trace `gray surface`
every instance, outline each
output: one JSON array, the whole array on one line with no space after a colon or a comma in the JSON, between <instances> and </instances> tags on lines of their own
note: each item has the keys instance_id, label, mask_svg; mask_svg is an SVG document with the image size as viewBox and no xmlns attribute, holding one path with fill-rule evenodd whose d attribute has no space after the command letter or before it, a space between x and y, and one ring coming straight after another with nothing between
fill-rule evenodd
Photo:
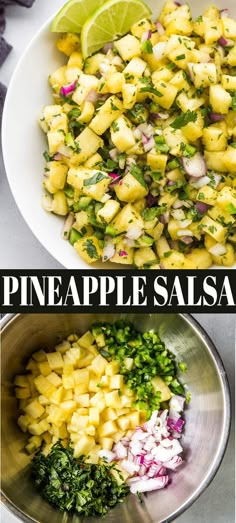
<instances>
[{"instance_id":1,"label":"gray surface","mask_svg":"<svg viewBox=\"0 0 236 523\"><path fill-rule=\"evenodd\" d=\"M211 484L208 488L194 504L194 505L175 521L175 523L232 523L235 521L234 514L234 438L235 434L234 425L234 419L232 419L232 428L227 450L220 468ZM234 397L234 373L235 363L234 359L235 349L235 315L194 314L194 316L204 328L215 344L223 360L229 378L232 400ZM2 521L5 523L16 523L20 520L17 519L4 508L2 510ZM234 401L232 407L232 413L234 413Z\"/></svg>"}]
</instances>

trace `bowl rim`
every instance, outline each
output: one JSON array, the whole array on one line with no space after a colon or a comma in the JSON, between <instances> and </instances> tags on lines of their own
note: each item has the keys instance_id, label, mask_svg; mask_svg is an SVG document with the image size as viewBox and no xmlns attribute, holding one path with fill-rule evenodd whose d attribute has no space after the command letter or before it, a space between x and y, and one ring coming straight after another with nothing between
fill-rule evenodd
<instances>
[{"instance_id":1,"label":"bowl rim","mask_svg":"<svg viewBox=\"0 0 236 523\"><path fill-rule=\"evenodd\" d=\"M195 318L191 314L185 313L174 313L179 316L200 336L213 359L217 369L221 383L224 402L224 422L222 430L222 436L217 457L210 468L204 480L189 499L180 508L170 515L168 519L164 520L158 523L169 523L177 518L183 513L196 501L212 482L222 462L226 451L230 433L231 425L231 413L232 409L230 389L227 374L223 362L215 345L205 330ZM2 503L6 506L8 510L25 523L40 523L39 520L31 518L18 508L4 493L1 488ZM15 320L18 316L22 316L22 313L8 313L0 321L0 331L4 330L8 324ZM152 315L158 314L157 312Z\"/></svg>"},{"instance_id":2,"label":"bowl rim","mask_svg":"<svg viewBox=\"0 0 236 523\"><path fill-rule=\"evenodd\" d=\"M50 25L57 12L46 19L46 21L39 28L26 46L25 49L17 63L9 83L3 109L1 129L0 128L3 162L6 175L11 192L17 207L26 224L36 239L51 256L66 269L72 269L71 264L64 261L63 256L61 257L54 249L50 242L48 242L44 236L38 233L34 225L28 218L25 206L18 197L17 192L10 174L10 169L8 169L7 152L7 134L5 131L7 123L8 105L8 100L10 99L11 93L15 83L15 79L27 54L40 35L44 33L46 29L50 30ZM121 264L116 264L116 268L112 266L115 265L108 261L105 268L103 263L99 261L99 266L94 263L94 269L100 270L109 269L114 271L120 269L125 269ZM91 269L91 265L78 257L78 269L85 270ZM219 270L223 270L225 266L216 265L212 264L211 268ZM132 265L127 265L126 270L132 269ZM235 262L231 269L236 269L236 262ZM50 35L54 34L49 31ZM82 261L83 265L79 266Z\"/></svg>"}]
</instances>

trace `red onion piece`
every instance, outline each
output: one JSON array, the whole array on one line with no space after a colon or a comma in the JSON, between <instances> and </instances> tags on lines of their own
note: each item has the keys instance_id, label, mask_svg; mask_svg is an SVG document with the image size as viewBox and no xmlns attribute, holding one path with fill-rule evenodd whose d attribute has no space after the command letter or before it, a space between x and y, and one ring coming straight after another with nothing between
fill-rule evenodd
<instances>
[{"instance_id":1,"label":"red onion piece","mask_svg":"<svg viewBox=\"0 0 236 523\"><path fill-rule=\"evenodd\" d=\"M112 179L111 184L110 182L110 187L114 187L112 186L117 185L121 176L122 175L120 175L116 173L109 173L109 175Z\"/></svg>"},{"instance_id":2,"label":"red onion piece","mask_svg":"<svg viewBox=\"0 0 236 523\"><path fill-rule=\"evenodd\" d=\"M182 201L178 199L177 199L172 206L174 210L175 209L178 209L183 207L183 201Z\"/></svg>"},{"instance_id":3,"label":"red onion piece","mask_svg":"<svg viewBox=\"0 0 236 523\"><path fill-rule=\"evenodd\" d=\"M209 249L207 250L214 256L221 256L227 253L227 248L223 245L219 243L217 243Z\"/></svg>"},{"instance_id":4,"label":"red onion piece","mask_svg":"<svg viewBox=\"0 0 236 523\"><path fill-rule=\"evenodd\" d=\"M153 53L156 60L161 60L165 54L165 51L167 46L167 42L159 42L153 46Z\"/></svg>"},{"instance_id":5,"label":"red onion piece","mask_svg":"<svg viewBox=\"0 0 236 523\"><path fill-rule=\"evenodd\" d=\"M190 181L191 186L197 189L201 189L199 188L203 187L208 184L211 180L207 175L205 176L203 176L197 179L195 178L190 178L189 183Z\"/></svg>"},{"instance_id":6,"label":"red onion piece","mask_svg":"<svg viewBox=\"0 0 236 523\"><path fill-rule=\"evenodd\" d=\"M224 120L225 116L224 115L220 113L210 112L209 115L210 120L214 121L215 122Z\"/></svg>"},{"instance_id":7,"label":"red onion piece","mask_svg":"<svg viewBox=\"0 0 236 523\"><path fill-rule=\"evenodd\" d=\"M171 180L169 180L168 179L167 186L171 186L175 185L175 182Z\"/></svg>"},{"instance_id":8,"label":"red onion piece","mask_svg":"<svg viewBox=\"0 0 236 523\"><path fill-rule=\"evenodd\" d=\"M162 224L167 224L169 221L169 215L170 215L169 211L165 212L164 214L160 215L159 220Z\"/></svg>"},{"instance_id":9,"label":"red onion piece","mask_svg":"<svg viewBox=\"0 0 236 523\"><path fill-rule=\"evenodd\" d=\"M195 206L197 210L200 214L205 214L208 210L210 207L209 205L203 202L197 202L196 201Z\"/></svg>"},{"instance_id":10,"label":"red onion piece","mask_svg":"<svg viewBox=\"0 0 236 523\"><path fill-rule=\"evenodd\" d=\"M95 103L98 99L99 96L97 92L93 89L88 93L88 95L86 97L86 101L88 101L92 103Z\"/></svg>"},{"instance_id":11,"label":"red onion piece","mask_svg":"<svg viewBox=\"0 0 236 523\"><path fill-rule=\"evenodd\" d=\"M61 234L61 238L65 240L68 240L70 232L74 222L75 221L74 217L75 216L71 213L70 212L66 219L64 223L64 225Z\"/></svg>"},{"instance_id":12,"label":"red onion piece","mask_svg":"<svg viewBox=\"0 0 236 523\"><path fill-rule=\"evenodd\" d=\"M109 153L110 158L115 162L118 160L118 150L115 148L114 148L110 150Z\"/></svg>"},{"instance_id":13,"label":"red onion piece","mask_svg":"<svg viewBox=\"0 0 236 523\"><path fill-rule=\"evenodd\" d=\"M161 23L158 21L156 21L155 24L155 26L160 36L162 36L165 32L165 30Z\"/></svg>"},{"instance_id":14,"label":"red onion piece","mask_svg":"<svg viewBox=\"0 0 236 523\"><path fill-rule=\"evenodd\" d=\"M62 155L60 153L56 153L53 157L53 160L60 161L62 159Z\"/></svg>"},{"instance_id":15,"label":"red onion piece","mask_svg":"<svg viewBox=\"0 0 236 523\"><path fill-rule=\"evenodd\" d=\"M206 163L204 158L199 151L191 157L182 157L182 163L185 170L188 175L195 178L199 178L205 176L207 171Z\"/></svg>"},{"instance_id":16,"label":"red onion piece","mask_svg":"<svg viewBox=\"0 0 236 523\"><path fill-rule=\"evenodd\" d=\"M146 133L142 133L142 142L143 144L147 144L149 141L149 137L146 135L144 134Z\"/></svg>"},{"instance_id":17,"label":"red onion piece","mask_svg":"<svg viewBox=\"0 0 236 523\"><path fill-rule=\"evenodd\" d=\"M115 254L115 246L112 241L107 241L107 242L103 249L102 257L102 261L104 262L112 258Z\"/></svg>"},{"instance_id":18,"label":"red onion piece","mask_svg":"<svg viewBox=\"0 0 236 523\"><path fill-rule=\"evenodd\" d=\"M147 31L146 31L142 34L141 39L141 41L142 43L148 40L150 40L152 33L152 32L153 31L149 30Z\"/></svg>"},{"instance_id":19,"label":"red onion piece","mask_svg":"<svg viewBox=\"0 0 236 523\"><path fill-rule=\"evenodd\" d=\"M113 49L114 45L114 43L113 42L109 42L105 44L102 50L105 54L110 50Z\"/></svg>"},{"instance_id":20,"label":"red onion piece","mask_svg":"<svg viewBox=\"0 0 236 523\"><path fill-rule=\"evenodd\" d=\"M169 477L167 476L161 476L161 477L146 479L148 480L142 480L135 482L131 484L130 491L135 494L138 492L147 492L163 488L167 485L169 481Z\"/></svg>"},{"instance_id":21,"label":"red onion piece","mask_svg":"<svg viewBox=\"0 0 236 523\"><path fill-rule=\"evenodd\" d=\"M147 152L154 148L155 146L155 142L153 136L149 137L146 143L144 143L144 151Z\"/></svg>"},{"instance_id":22,"label":"red onion piece","mask_svg":"<svg viewBox=\"0 0 236 523\"><path fill-rule=\"evenodd\" d=\"M227 39L223 36L221 36L218 40L219 45L221 45L223 47L229 46L232 47L234 46L234 41L230 39Z\"/></svg>"},{"instance_id":23,"label":"red onion piece","mask_svg":"<svg viewBox=\"0 0 236 523\"><path fill-rule=\"evenodd\" d=\"M150 193L149 193L146 198L147 206L150 207L154 207L152 206L156 205L157 201L157 197L154 196Z\"/></svg>"},{"instance_id":24,"label":"red onion piece","mask_svg":"<svg viewBox=\"0 0 236 523\"><path fill-rule=\"evenodd\" d=\"M193 238L190 236L183 236L185 237L181 237L181 241L187 245L191 244L193 242Z\"/></svg>"},{"instance_id":25,"label":"red onion piece","mask_svg":"<svg viewBox=\"0 0 236 523\"><path fill-rule=\"evenodd\" d=\"M66 96L72 92L73 92L76 87L77 83L77 81L75 81L67 85L61 87L60 92L60 93L62 96Z\"/></svg>"},{"instance_id":26,"label":"red onion piece","mask_svg":"<svg viewBox=\"0 0 236 523\"><path fill-rule=\"evenodd\" d=\"M121 257L125 257L129 255L128 254L125 250L121 250L119 253L120 258Z\"/></svg>"},{"instance_id":27,"label":"red onion piece","mask_svg":"<svg viewBox=\"0 0 236 523\"><path fill-rule=\"evenodd\" d=\"M221 18L224 17L228 17L229 11L229 9L227 8L223 8L225 9L220 10Z\"/></svg>"},{"instance_id":28,"label":"red onion piece","mask_svg":"<svg viewBox=\"0 0 236 523\"><path fill-rule=\"evenodd\" d=\"M170 248L173 250L179 251L179 246L177 240L174 240L170 239L169 242Z\"/></svg>"}]
</instances>

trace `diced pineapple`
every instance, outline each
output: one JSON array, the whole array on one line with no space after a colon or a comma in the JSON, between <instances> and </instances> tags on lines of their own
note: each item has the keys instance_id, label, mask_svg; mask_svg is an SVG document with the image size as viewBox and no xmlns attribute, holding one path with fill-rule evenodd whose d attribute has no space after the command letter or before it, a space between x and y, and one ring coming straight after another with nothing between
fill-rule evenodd
<instances>
[{"instance_id":1,"label":"diced pineapple","mask_svg":"<svg viewBox=\"0 0 236 523\"><path fill-rule=\"evenodd\" d=\"M60 131L49 131L47 134L47 135L49 150L50 155L53 155L59 151L57 150L61 147L60 146L64 145L64 133L59 130Z\"/></svg>"},{"instance_id":2,"label":"diced pineapple","mask_svg":"<svg viewBox=\"0 0 236 523\"><path fill-rule=\"evenodd\" d=\"M100 354L94 358L91 364L92 369L93 369L96 374L104 374L107 363L107 360L101 356Z\"/></svg>"},{"instance_id":3,"label":"diced pineapple","mask_svg":"<svg viewBox=\"0 0 236 523\"><path fill-rule=\"evenodd\" d=\"M113 361L109 363L108 362L105 368L105 372L107 376L112 376L116 375L119 371L120 367L120 365L119 361Z\"/></svg>"},{"instance_id":4,"label":"diced pineapple","mask_svg":"<svg viewBox=\"0 0 236 523\"><path fill-rule=\"evenodd\" d=\"M121 388L123 385L123 376L118 374L111 376L110 381L110 389L121 389Z\"/></svg>"},{"instance_id":5,"label":"diced pineapple","mask_svg":"<svg viewBox=\"0 0 236 523\"><path fill-rule=\"evenodd\" d=\"M95 441L93 437L88 435L83 435L75 445L74 450L74 457L76 458L82 455L87 455L94 446L95 445Z\"/></svg>"},{"instance_id":6,"label":"diced pineapple","mask_svg":"<svg viewBox=\"0 0 236 523\"><path fill-rule=\"evenodd\" d=\"M92 120L89 126L96 134L101 135L109 128L113 121L117 119L121 115L123 111L123 105L119 98L114 95L111 95L102 106L99 111L96 115Z\"/></svg>"},{"instance_id":7,"label":"diced pineapple","mask_svg":"<svg viewBox=\"0 0 236 523\"><path fill-rule=\"evenodd\" d=\"M59 369L63 367L63 361L61 353L57 352L53 352L51 353L47 353L46 355L48 362L49 365L52 370Z\"/></svg>"},{"instance_id":8,"label":"diced pineapple","mask_svg":"<svg viewBox=\"0 0 236 523\"><path fill-rule=\"evenodd\" d=\"M100 413L98 408L96 407L90 407L89 410L89 423L97 427L98 425L99 427L100 417Z\"/></svg>"},{"instance_id":9,"label":"diced pineapple","mask_svg":"<svg viewBox=\"0 0 236 523\"><path fill-rule=\"evenodd\" d=\"M68 207L66 197L63 191L58 191L53 195L52 208L52 212L59 215L64 216L66 216L68 213Z\"/></svg>"},{"instance_id":10,"label":"diced pineapple","mask_svg":"<svg viewBox=\"0 0 236 523\"><path fill-rule=\"evenodd\" d=\"M100 438L107 437L113 434L117 431L117 426L115 422L113 421L107 421L98 427L98 433Z\"/></svg>"},{"instance_id":11,"label":"diced pineapple","mask_svg":"<svg viewBox=\"0 0 236 523\"><path fill-rule=\"evenodd\" d=\"M218 172L227 172L228 170L225 164L224 159L225 155L225 151L216 151L212 152L205 150L204 155L208 169L211 170Z\"/></svg>"},{"instance_id":12,"label":"diced pineapple","mask_svg":"<svg viewBox=\"0 0 236 523\"><path fill-rule=\"evenodd\" d=\"M143 227L143 222L142 218L138 212L137 214L137 212L132 204L128 203L128 204L124 206L121 210L115 217L112 221L109 226L113 229L115 234L117 235L124 232L128 231L129 227L133 225L137 225L141 230Z\"/></svg>"},{"instance_id":13,"label":"diced pineapple","mask_svg":"<svg viewBox=\"0 0 236 523\"><path fill-rule=\"evenodd\" d=\"M127 416L129 420L129 426L131 429L135 429L136 427L140 425L140 416L139 411L134 411L127 415Z\"/></svg>"},{"instance_id":14,"label":"diced pineapple","mask_svg":"<svg viewBox=\"0 0 236 523\"><path fill-rule=\"evenodd\" d=\"M218 192L209 186L206 185L200 189L197 195L197 200L200 201L201 201L209 205L215 205L217 199L218 193Z\"/></svg>"},{"instance_id":15,"label":"diced pineapple","mask_svg":"<svg viewBox=\"0 0 236 523\"><path fill-rule=\"evenodd\" d=\"M231 214L235 214L236 210L236 189L229 187L223 187L219 193L217 199L217 204L221 209L227 213Z\"/></svg>"},{"instance_id":16,"label":"diced pineapple","mask_svg":"<svg viewBox=\"0 0 236 523\"><path fill-rule=\"evenodd\" d=\"M126 241L124 240L119 240L115 245L115 254L111 257L109 262L129 265L133 263L134 253L134 248L130 247L128 247Z\"/></svg>"},{"instance_id":17,"label":"diced pineapple","mask_svg":"<svg viewBox=\"0 0 236 523\"><path fill-rule=\"evenodd\" d=\"M136 37L141 39L143 33L149 30L151 30L153 29L153 25L150 19L146 18L144 18L133 24L130 30L132 34Z\"/></svg>"},{"instance_id":18,"label":"diced pineapple","mask_svg":"<svg viewBox=\"0 0 236 523\"><path fill-rule=\"evenodd\" d=\"M48 398L57 390L55 386L50 383L44 376L40 375L34 379L34 383L36 388L40 394L41 394Z\"/></svg>"},{"instance_id":19,"label":"diced pineapple","mask_svg":"<svg viewBox=\"0 0 236 523\"><path fill-rule=\"evenodd\" d=\"M117 390L110 392L105 395L105 402L107 407L118 408L122 407L121 406L121 398L119 395ZM91 403L93 399L94 398L92 398Z\"/></svg>"},{"instance_id":20,"label":"diced pineapple","mask_svg":"<svg viewBox=\"0 0 236 523\"><path fill-rule=\"evenodd\" d=\"M223 35L225 38L230 39L236 39L236 21L228 17L222 17Z\"/></svg>"},{"instance_id":21,"label":"diced pineapple","mask_svg":"<svg viewBox=\"0 0 236 523\"><path fill-rule=\"evenodd\" d=\"M217 222L211 218L207 216L204 216L200 223L203 227L203 231L212 237L218 242L220 243L224 243L227 233L227 229ZM220 201L217 201L218 205L220 205Z\"/></svg>"},{"instance_id":22,"label":"diced pineapple","mask_svg":"<svg viewBox=\"0 0 236 523\"><path fill-rule=\"evenodd\" d=\"M114 441L113 440L112 438L107 437L103 437L99 439L99 443L100 443L102 449L111 450L113 446Z\"/></svg>"},{"instance_id":23,"label":"diced pineapple","mask_svg":"<svg viewBox=\"0 0 236 523\"><path fill-rule=\"evenodd\" d=\"M111 139L115 147L121 152L127 151L135 145L135 138L131 128L131 124L127 118L121 115L120 117L113 121L111 125Z\"/></svg>"},{"instance_id":24,"label":"diced pineapple","mask_svg":"<svg viewBox=\"0 0 236 523\"><path fill-rule=\"evenodd\" d=\"M169 388L162 378L161 378L158 376L157 376L152 379L152 385L154 389L155 392L161 392L161 401L168 401L171 397L171 392Z\"/></svg>"},{"instance_id":25,"label":"diced pineapple","mask_svg":"<svg viewBox=\"0 0 236 523\"><path fill-rule=\"evenodd\" d=\"M135 250L134 257L134 264L139 268L143 267L146 264L152 263L153 261L157 260L156 256L154 252L151 247L142 247L140 248Z\"/></svg>"},{"instance_id":26,"label":"diced pineapple","mask_svg":"<svg viewBox=\"0 0 236 523\"><path fill-rule=\"evenodd\" d=\"M49 83L53 90L57 93L59 93L61 87L66 84L66 74L67 66L63 66L59 68L53 73L49 76Z\"/></svg>"},{"instance_id":27,"label":"diced pineapple","mask_svg":"<svg viewBox=\"0 0 236 523\"><path fill-rule=\"evenodd\" d=\"M76 165L80 164L84 162L89 158L96 153L99 148L103 146L103 140L93 132L93 130L88 127L84 127L86 128L79 134L75 140L77 146L77 150L80 152L75 153L71 159L71 163ZM94 121L92 120L91 124Z\"/></svg>"},{"instance_id":28,"label":"diced pineapple","mask_svg":"<svg viewBox=\"0 0 236 523\"><path fill-rule=\"evenodd\" d=\"M44 407L39 403L37 399L36 399L31 402L25 407L25 412L30 416L35 419L41 417L42 415L45 411Z\"/></svg>"},{"instance_id":29,"label":"diced pineapple","mask_svg":"<svg viewBox=\"0 0 236 523\"><path fill-rule=\"evenodd\" d=\"M88 57L84 63L84 67L85 73L91 75L96 75L99 71L100 73L100 66L103 61L104 63L104 54L102 53L96 53L92 56Z\"/></svg>"},{"instance_id":30,"label":"diced pineapple","mask_svg":"<svg viewBox=\"0 0 236 523\"><path fill-rule=\"evenodd\" d=\"M210 90L217 82L217 74L216 65L213 63L202 63L198 64L192 63L188 63L188 67L190 72L192 81L195 87L197 88L210 86Z\"/></svg>"},{"instance_id":31,"label":"diced pineapple","mask_svg":"<svg viewBox=\"0 0 236 523\"><path fill-rule=\"evenodd\" d=\"M172 105L175 99L178 92L178 89L173 85L169 83L167 83L162 80L163 81L156 82L155 86L155 90L158 92L152 96L150 95L151 98L162 107L166 109L169 109Z\"/></svg>"},{"instance_id":32,"label":"diced pineapple","mask_svg":"<svg viewBox=\"0 0 236 523\"><path fill-rule=\"evenodd\" d=\"M79 83L77 87L72 96L73 101L80 106L84 103L86 98L90 92L90 91L95 90L96 92L98 85L99 81L97 77L92 75L82 73L79 78Z\"/></svg>"},{"instance_id":33,"label":"diced pineapple","mask_svg":"<svg viewBox=\"0 0 236 523\"><path fill-rule=\"evenodd\" d=\"M126 61L130 61L132 58L141 56L141 48L140 41L134 36L129 34L114 42L115 46L123 60Z\"/></svg>"},{"instance_id":34,"label":"diced pineapple","mask_svg":"<svg viewBox=\"0 0 236 523\"><path fill-rule=\"evenodd\" d=\"M94 236L88 236L77 241L74 245L74 247L78 253L88 264L93 263L100 259L102 256L102 250L99 244L99 243L98 239Z\"/></svg>"},{"instance_id":35,"label":"diced pineapple","mask_svg":"<svg viewBox=\"0 0 236 523\"><path fill-rule=\"evenodd\" d=\"M118 417L117 422L117 423L119 427L122 431L127 431L130 426L130 419L125 415Z\"/></svg>"},{"instance_id":36,"label":"diced pineapple","mask_svg":"<svg viewBox=\"0 0 236 523\"><path fill-rule=\"evenodd\" d=\"M236 66L236 45L230 49L226 58L227 63L231 66Z\"/></svg>"},{"instance_id":37,"label":"diced pineapple","mask_svg":"<svg viewBox=\"0 0 236 523\"><path fill-rule=\"evenodd\" d=\"M64 390L64 388L63 387L59 387L50 397L50 402L54 404L58 405L61 403L64 396L63 394ZM42 405L49 404L49 399L44 396L40 396L39 399L40 402ZM40 398L42 398L41 401L40 400Z\"/></svg>"},{"instance_id":38,"label":"diced pineapple","mask_svg":"<svg viewBox=\"0 0 236 523\"><path fill-rule=\"evenodd\" d=\"M212 258L210 254L206 249L202 248L193 248L189 254L186 254L186 259L193 263L193 268L196 269L206 269L212 266Z\"/></svg>"},{"instance_id":39,"label":"diced pineapple","mask_svg":"<svg viewBox=\"0 0 236 523\"><path fill-rule=\"evenodd\" d=\"M97 166L97 164L102 162L102 158L100 154L98 153L96 153L90 157L84 164L84 166L91 169L92 168Z\"/></svg>"},{"instance_id":40,"label":"diced pineapple","mask_svg":"<svg viewBox=\"0 0 236 523\"><path fill-rule=\"evenodd\" d=\"M227 137L226 133L221 130L222 129L217 128L213 125L209 127L205 127L202 132L202 139L203 143L208 151L223 151L226 149L227 145Z\"/></svg>"},{"instance_id":41,"label":"diced pineapple","mask_svg":"<svg viewBox=\"0 0 236 523\"><path fill-rule=\"evenodd\" d=\"M28 443L25 447L26 451L30 454L33 454L41 445L42 441L42 437L40 436L31 436L33 437L29 438Z\"/></svg>"},{"instance_id":42,"label":"diced pineapple","mask_svg":"<svg viewBox=\"0 0 236 523\"><path fill-rule=\"evenodd\" d=\"M27 386L27 388L21 387L16 387L15 390L15 397L20 400L24 400L30 398L30 390Z\"/></svg>"},{"instance_id":43,"label":"diced pineapple","mask_svg":"<svg viewBox=\"0 0 236 523\"><path fill-rule=\"evenodd\" d=\"M197 97L195 96L195 92L194 89L192 92L192 96L189 95L189 91L187 92L181 92L177 97L176 101L179 107L183 112L187 112L188 110L192 111L196 111L198 109L203 105L204 105L205 101L204 97Z\"/></svg>"},{"instance_id":44,"label":"diced pineapple","mask_svg":"<svg viewBox=\"0 0 236 523\"><path fill-rule=\"evenodd\" d=\"M73 380L75 385L85 385L87 388L89 381L89 371L86 369L79 369L73 371Z\"/></svg>"},{"instance_id":45,"label":"diced pineapple","mask_svg":"<svg viewBox=\"0 0 236 523\"><path fill-rule=\"evenodd\" d=\"M148 194L148 189L142 184L133 176L131 172L125 175L122 179L114 188L117 196L119 200L127 202L132 203L144 197Z\"/></svg>"},{"instance_id":46,"label":"diced pineapple","mask_svg":"<svg viewBox=\"0 0 236 523\"><path fill-rule=\"evenodd\" d=\"M116 94L122 92L122 88L125 83L125 79L123 74L120 72L115 72L107 76L106 81L106 83L109 93L114 94Z\"/></svg>"},{"instance_id":47,"label":"diced pineapple","mask_svg":"<svg viewBox=\"0 0 236 523\"><path fill-rule=\"evenodd\" d=\"M47 377L48 381L53 384L57 388L61 386L62 382L61 378L54 372L51 372Z\"/></svg>"},{"instance_id":48,"label":"diced pineapple","mask_svg":"<svg viewBox=\"0 0 236 523\"><path fill-rule=\"evenodd\" d=\"M216 112L220 110L220 113L225 114L227 113L232 102L232 99L230 95L222 86L223 85L217 84L219 85L210 85L209 92L209 100L210 104L212 107L212 111Z\"/></svg>"},{"instance_id":49,"label":"diced pineapple","mask_svg":"<svg viewBox=\"0 0 236 523\"><path fill-rule=\"evenodd\" d=\"M76 51L80 49L80 40L79 35L78 35L74 33L63 33L61 37L56 41L56 45L58 49L58 50L69 56L75 51Z\"/></svg>"},{"instance_id":50,"label":"diced pineapple","mask_svg":"<svg viewBox=\"0 0 236 523\"><path fill-rule=\"evenodd\" d=\"M51 373L51 369L47 361L43 361L41 364L41 361L38 365L38 366L40 373L41 374L46 377L48 375Z\"/></svg>"},{"instance_id":51,"label":"diced pineapple","mask_svg":"<svg viewBox=\"0 0 236 523\"><path fill-rule=\"evenodd\" d=\"M93 103L88 101L85 101L82 106L80 116L78 117L78 121L83 123L87 123L90 122L94 114L95 109Z\"/></svg>"},{"instance_id":52,"label":"diced pineapple","mask_svg":"<svg viewBox=\"0 0 236 523\"><path fill-rule=\"evenodd\" d=\"M115 216L119 211L120 207L120 203L118 201L111 199L110 198L98 212L97 215L97 221L100 223L104 223L104 221L107 225Z\"/></svg>"},{"instance_id":53,"label":"diced pineapple","mask_svg":"<svg viewBox=\"0 0 236 523\"><path fill-rule=\"evenodd\" d=\"M137 86L131 83L125 83L122 87L122 93L123 103L124 109L128 110L132 108L136 102L137 98Z\"/></svg>"},{"instance_id":54,"label":"diced pineapple","mask_svg":"<svg viewBox=\"0 0 236 523\"><path fill-rule=\"evenodd\" d=\"M222 75L222 85L225 90L236 90L236 77L234 76L226 75Z\"/></svg>"},{"instance_id":55,"label":"diced pineapple","mask_svg":"<svg viewBox=\"0 0 236 523\"><path fill-rule=\"evenodd\" d=\"M233 147L229 146L225 152L224 153L224 158L223 160L226 166L228 171L234 173L236 170L236 149Z\"/></svg>"},{"instance_id":56,"label":"diced pineapple","mask_svg":"<svg viewBox=\"0 0 236 523\"><path fill-rule=\"evenodd\" d=\"M230 267L234 265L235 261L235 252L234 248L230 243L226 243L225 248L226 246L226 253L222 255L218 256L216 256L212 255L213 264L214 263L217 265L222 265L228 267Z\"/></svg>"},{"instance_id":57,"label":"diced pineapple","mask_svg":"<svg viewBox=\"0 0 236 523\"><path fill-rule=\"evenodd\" d=\"M153 170L159 171L164 174L166 166L168 157L168 156L164 154L160 154L155 151L155 149L152 149L151 151L147 153L147 163L151 168Z\"/></svg>"},{"instance_id":58,"label":"diced pineapple","mask_svg":"<svg viewBox=\"0 0 236 523\"><path fill-rule=\"evenodd\" d=\"M27 388L29 384L27 375L18 375L16 376L15 376L13 384L19 387L25 387Z\"/></svg>"}]
</instances>

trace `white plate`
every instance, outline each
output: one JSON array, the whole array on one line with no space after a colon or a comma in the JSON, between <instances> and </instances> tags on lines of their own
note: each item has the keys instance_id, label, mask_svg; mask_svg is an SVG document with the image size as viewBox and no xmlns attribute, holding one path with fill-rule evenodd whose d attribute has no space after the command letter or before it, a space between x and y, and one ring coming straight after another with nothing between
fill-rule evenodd
<instances>
[{"instance_id":1,"label":"white plate","mask_svg":"<svg viewBox=\"0 0 236 523\"><path fill-rule=\"evenodd\" d=\"M63 55L57 51L54 44L56 36L50 33L49 26L51 20L48 20L35 36L28 46L13 74L7 94L4 108L2 132L3 154L8 180L15 200L26 222L42 245L63 265L69 269L83 269L94 268L111 269L126 268L126 266L109 263L100 263L89 265L82 260L68 242L62 240L60 236L64 220L43 210L41 206L42 190L42 175L44 167L43 151L47 148L46 138L37 124L37 117L40 113L42 106L52 103L52 96L47 80L48 76L58 67L63 64ZM200 15L207 6L213 3L221 9L226 7L230 9L230 15L236 17L236 7L235 0L228 0L226 5L220 0L200 0L196 1L190 0L190 4L194 16ZM164 2L149 0L148 3L156 16Z\"/></svg>"}]
</instances>

